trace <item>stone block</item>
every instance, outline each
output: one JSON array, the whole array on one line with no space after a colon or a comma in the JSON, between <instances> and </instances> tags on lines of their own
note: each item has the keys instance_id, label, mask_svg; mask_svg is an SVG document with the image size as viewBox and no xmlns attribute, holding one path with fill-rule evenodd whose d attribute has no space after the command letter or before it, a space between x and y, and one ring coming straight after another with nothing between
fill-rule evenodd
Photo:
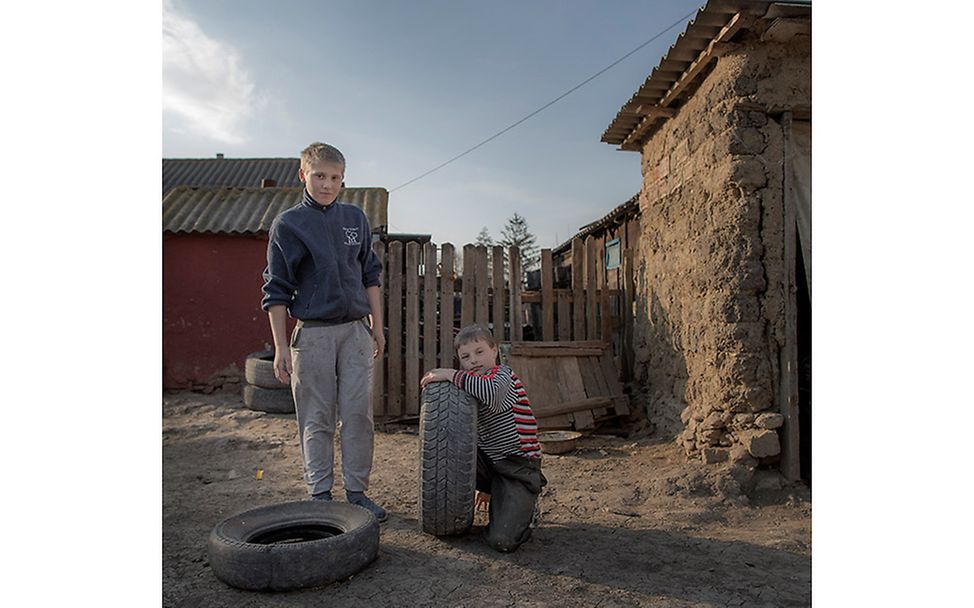
<instances>
[{"instance_id":1,"label":"stone block","mask_svg":"<svg viewBox=\"0 0 974 608\"><path fill-rule=\"evenodd\" d=\"M740 430L752 428L755 418L755 414L751 413L738 413L740 414L735 414L733 419L729 426L736 430Z\"/></svg>"},{"instance_id":2,"label":"stone block","mask_svg":"<svg viewBox=\"0 0 974 608\"><path fill-rule=\"evenodd\" d=\"M732 165L731 170L730 181L747 191L753 191L767 186L767 177L763 161L751 156L738 156Z\"/></svg>"},{"instance_id":3,"label":"stone block","mask_svg":"<svg viewBox=\"0 0 974 608\"><path fill-rule=\"evenodd\" d=\"M742 292L755 294L764 292L767 287L764 268L760 263L752 262L748 262L739 272L736 277L738 281L738 287Z\"/></svg>"},{"instance_id":4,"label":"stone block","mask_svg":"<svg viewBox=\"0 0 974 608\"><path fill-rule=\"evenodd\" d=\"M706 430L698 434L698 436L702 443L712 446L717 446L724 435L723 430L714 429L712 430Z\"/></svg>"},{"instance_id":5,"label":"stone block","mask_svg":"<svg viewBox=\"0 0 974 608\"><path fill-rule=\"evenodd\" d=\"M762 386L749 386L746 391L746 399L750 406L750 412L760 412L769 409L773 406L773 399L770 391Z\"/></svg>"},{"instance_id":6,"label":"stone block","mask_svg":"<svg viewBox=\"0 0 974 608\"><path fill-rule=\"evenodd\" d=\"M703 460L706 464L713 464L728 461L730 450L725 448L703 448L701 452Z\"/></svg>"},{"instance_id":7,"label":"stone block","mask_svg":"<svg viewBox=\"0 0 974 608\"><path fill-rule=\"evenodd\" d=\"M773 430L757 430L743 433L741 439L749 454L756 458L762 458L776 455L780 453L780 444L777 432Z\"/></svg>"},{"instance_id":8,"label":"stone block","mask_svg":"<svg viewBox=\"0 0 974 608\"><path fill-rule=\"evenodd\" d=\"M758 415L754 422L755 426L764 429L776 429L782 426L784 421L783 415L779 413L763 413Z\"/></svg>"},{"instance_id":9,"label":"stone block","mask_svg":"<svg viewBox=\"0 0 974 608\"><path fill-rule=\"evenodd\" d=\"M751 408L750 404L746 401L742 399L736 399L729 404L728 412L736 414L750 412Z\"/></svg>"},{"instance_id":10,"label":"stone block","mask_svg":"<svg viewBox=\"0 0 974 608\"><path fill-rule=\"evenodd\" d=\"M729 456L731 461L736 464L743 467L754 467L757 463L756 459L751 456L745 446L741 444L737 444L730 449Z\"/></svg>"},{"instance_id":11,"label":"stone block","mask_svg":"<svg viewBox=\"0 0 974 608\"><path fill-rule=\"evenodd\" d=\"M689 142L687 139L683 139L674 146L673 152L670 155L670 167L680 167L685 163L686 163L689 157Z\"/></svg>"},{"instance_id":12,"label":"stone block","mask_svg":"<svg viewBox=\"0 0 974 608\"><path fill-rule=\"evenodd\" d=\"M710 430L723 429L725 426L721 418L721 413L717 411L712 411L701 424L700 427L703 430Z\"/></svg>"},{"instance_id":13,"label":"stone block","mask_svg":"<svg viewBox=\"0 0 974 608\"><path fill-rule=\"evenodd\" d=\"M757 155L762 153L766 146L766 141L763 134L757 129L751 128L745 128L737 131L731 139L729 150L731 154Z\"/></svg>"}]
</instances>

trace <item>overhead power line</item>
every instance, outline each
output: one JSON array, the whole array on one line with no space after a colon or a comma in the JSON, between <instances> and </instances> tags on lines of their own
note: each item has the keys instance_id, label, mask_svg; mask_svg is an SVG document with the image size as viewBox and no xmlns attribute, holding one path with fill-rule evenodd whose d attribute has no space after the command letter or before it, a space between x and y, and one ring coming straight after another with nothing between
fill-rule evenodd
<instances>
[{"instance_id":1,"label":"overhead power line","mask_svg":"<svg viewBox=\"0 0 974 608\"><path fill-rule=\"evenodd\" d=\"M696 12L695 9L689 13L673 23L618 59L552 100L510 125L470 148L420 175L390 190L391 193L415 182L446 166L472 152L533 117L580 88L623 61L657 39L668 31L684 22Z\"/></svg>"}]
</instances>

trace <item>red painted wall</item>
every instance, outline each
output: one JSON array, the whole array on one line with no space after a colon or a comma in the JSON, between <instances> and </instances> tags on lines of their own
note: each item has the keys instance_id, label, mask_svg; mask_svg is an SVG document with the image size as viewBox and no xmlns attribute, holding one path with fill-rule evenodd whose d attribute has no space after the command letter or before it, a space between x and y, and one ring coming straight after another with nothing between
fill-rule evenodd
<instances>
[{"instance_id":1,"label":"red painted wall","mask_svg":"<svg viewBox=\"0 0 974 608\"><path fill-rule=\"evenodd\" d=\"M262 272L266 264L267 235L255 236L199 234L181 235L163 234L163 388L185 388L205 382L214 374L234 363L242 375L245 355L262 349L272 341L266 314L260 308Z\"/></svg>"}]
</instances>

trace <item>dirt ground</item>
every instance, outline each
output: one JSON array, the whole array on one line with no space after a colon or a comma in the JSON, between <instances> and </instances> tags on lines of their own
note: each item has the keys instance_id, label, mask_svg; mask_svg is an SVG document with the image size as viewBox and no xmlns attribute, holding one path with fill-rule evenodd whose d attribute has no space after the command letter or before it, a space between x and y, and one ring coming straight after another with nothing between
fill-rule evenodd
<instances>
[{"instance_id":1,"label":"dirt ground","mask_svg":"<svg viewBox=\"0 0 974 608\"><path fill-rule=\"evenodd\" d=\"M288 607L333 606L568 607L809 606L811 602L811 495L806 486L782 483L776 473L758 471L756 488L746 493L725 470L687 462L677 445L648 435L583 437L575 453L544 456L543 469L550 483L542 495L542 520L531 541L512 554L497 554L473 535L440 539L420 532L417 516L417 473L419 442L416 426L378 427L370 496L389 510L389 520L382 524L378 559L352 578L320 588L289 592L246 592L229 587L216 578L207 564L206 541L211 528L223 518L261 505L305 499L294 417L246 410L238 393L227 391L212 394L169 392L163 398L163 605L169 607ZM336 496L343 496L337 474Z\"/></svg>"}]
</instances>

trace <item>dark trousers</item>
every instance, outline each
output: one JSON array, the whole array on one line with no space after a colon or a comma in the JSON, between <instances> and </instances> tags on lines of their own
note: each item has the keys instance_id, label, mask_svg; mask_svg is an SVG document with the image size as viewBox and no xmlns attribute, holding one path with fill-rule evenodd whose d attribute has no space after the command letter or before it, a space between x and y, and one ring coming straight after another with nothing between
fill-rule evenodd
<instances>
[{"instance_id":1,"label":"dark trousers","mask_svg":"<svg viewBox=\"0 0 974 608\"><path fill-rule=\"evenodd\" d=\"M491 495L488 511L488 525L484 533L484 538L488 545L501 552L512 552L531 537L530 526L538 496L547 482L541 471L540 458L510 456L495 462L482 450L478 448L477 490Z\"/></svg>"}]
</instances>

